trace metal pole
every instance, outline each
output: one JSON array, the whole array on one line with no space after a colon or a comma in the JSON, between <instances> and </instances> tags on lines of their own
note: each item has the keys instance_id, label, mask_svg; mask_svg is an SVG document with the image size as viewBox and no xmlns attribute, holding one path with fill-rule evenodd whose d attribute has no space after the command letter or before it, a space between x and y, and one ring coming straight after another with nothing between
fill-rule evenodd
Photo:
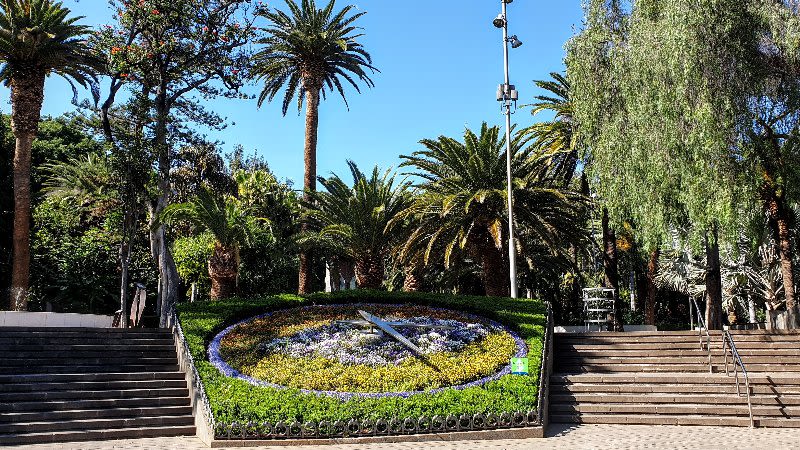
<instances>
[{"instance_id":1,"label":"metal pole","mask_svg":"<svg viewBox=\"0 0 800 450\"><path fill-rule=\"evenodd\" d=\"M508 234L510 275L510 298L517 298L517 292L516 257L513 207L512 176L511 115L511 108L509 67L508 30L507 5L506 0L501 0L502 6L502 14L504 19L503 28L504 68L506 97L504 101L504 112L506 117L507 177Z\"/></svg>"}]
</instances>

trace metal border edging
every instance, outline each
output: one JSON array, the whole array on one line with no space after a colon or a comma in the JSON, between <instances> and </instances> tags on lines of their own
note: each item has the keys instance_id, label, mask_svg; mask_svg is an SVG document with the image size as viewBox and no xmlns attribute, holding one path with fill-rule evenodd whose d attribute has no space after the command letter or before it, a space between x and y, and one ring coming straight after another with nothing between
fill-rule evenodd
<instances>
[{"instance_id":1,"label":"metal border edging","mask_svg":"<svg viewBox=\"0 0 800 450\"><path fill-rule=\"evenodd\" d=\"M553 342L554 324L552 307L550 302L544 302L546 306L546 315L545 334L543 342L541 367L540 370L539 388L537 405L538 415L538 421L545 434L549 421L549 382L552 374L553 362Z\"/></svg>"},{"instance_id":2,"label":"metal border edging","mask_svg":"<svg viewBox=\"0 0 800 450\"><path fill-rule=\"evenodd\" d=\"M192 413L195 419L196 435L203 443L210 447L215 438L214 431L213 416L203 386L202 382L197 371L187 343L178 319L174 306L170 318L169 327L172 333L175 347L177 352L179 367L184 372L192 408Z\"/></svg>"}]
</instances>

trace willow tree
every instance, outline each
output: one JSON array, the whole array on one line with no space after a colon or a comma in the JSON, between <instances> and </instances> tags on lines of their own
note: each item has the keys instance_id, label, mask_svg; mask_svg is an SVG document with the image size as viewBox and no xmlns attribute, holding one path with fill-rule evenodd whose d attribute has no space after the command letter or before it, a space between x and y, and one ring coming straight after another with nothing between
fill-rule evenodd
<instances>
[{"instance_id":1,"label":"willow tree","mask_svg":"<svg viewBox=\"0 0 800 450\"><path fill-rule=\"evenodd\" d=\"M568 45L568 78L572 84L576 119L591 151L592 164L590 170L613 218L632 220L645 246L653 250L670 238L669 231L678 228L691 230L687 239L706 249L708 264L707 288L708 300L706 315L710 328L720 328L722 295L719 261L719 244L736 227L737 201L745 192L738 188L741 169L741 146L738 132L743 114L747 109L747 96L743 94L752 80L748 65L753 63L751 55L757 47L754 30L757 26L750 8L757 1L725 0L704 3L688 0L643 0L624 5L618 0L593 0L587 4L585 27Z\"/></svg>"}]
</instances>

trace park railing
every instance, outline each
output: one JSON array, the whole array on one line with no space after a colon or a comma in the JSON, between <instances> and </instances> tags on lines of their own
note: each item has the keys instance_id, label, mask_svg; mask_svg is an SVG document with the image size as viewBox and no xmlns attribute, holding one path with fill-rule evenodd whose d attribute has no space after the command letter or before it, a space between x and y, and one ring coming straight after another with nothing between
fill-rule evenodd
<instances>
[{"instance_id":1,"label":"park railing","mask_svg":"<svg viewBox=\"0 0 800 450\"><path fill-rule=\"evenodd\" d=\"M690 304L690 310L693 303L697 316L698 332L700 343L700 348L703 349L704 341L705 336L705 345L707 352L707 361L709 373L713 372L711 349L711 339L709 331L699 307L696 301L693 297Z\"/></svg>"},{"instance_id":2,"label":"park railing","mask_svg":"<svg viewBox=\"0 0 800 450\"><path fill-rule=\"evenodd\" d=\"M737 394L740 398L742 396L740 387L739 376L739 372L741 371L744 381L747 400L749 413L750 427L754 428L754 423L751 396L751 392L748 375L744 364L738 352L732 336L729 330L723 330L722 335L723 346L724 366L726 375L730 376L728 365L728 356L730 353L735 379Z\"/></svg>"}]
</instances>

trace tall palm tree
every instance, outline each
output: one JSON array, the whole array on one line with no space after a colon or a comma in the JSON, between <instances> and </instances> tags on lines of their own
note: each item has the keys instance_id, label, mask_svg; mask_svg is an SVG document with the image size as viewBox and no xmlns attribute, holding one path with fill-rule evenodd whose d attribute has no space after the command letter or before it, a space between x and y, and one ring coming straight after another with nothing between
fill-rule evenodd
<instances>
[{"instance_id":1,"label":"tall palm tree","mask_svg":"<svg viewBox=\"0 0 800 450\"><path fill-rule=\"evenodd\" d=\"M296 97L299 110L305 101L306 109L306 123L304 153L305 172L304 177L304 188L306 192L314 192L316 180L316 163L319 98L325 99L328 91L337 91L347 104L344 85L349 84L360 94L359 80L371 88L374 84L367 71L373 73L378 70L373 66L371 57L358 41L362 35L354 24L365 12L349 15L354 6L349 5L334 13L335 0L331 0L324 8L318 9L314 0L303 0L299 6L294 0L285 0L290 13L264 8L258 11L269 22L266 32L267 36L259 41L265 47L255 54L253 73L257 79L265 83L258 100L259 107L266 101L271 102L279 92L284 91L282 111L285 116L292 100ZM299 290L301 294L311 292L311 266L307 252L300 252Z\"/></svg>"},{"instance_id":2,"label":"tall palm tree","mask_svg":"<svg viewBox=\"0 0 800 450\"><path fill-rule=\"evenodd\" d=\"M30 178L31 174L31 145L37 134L44 94L45 78L51 74L56 74L85 87L93 78L102 65L101 61L92 54L84 38L90 29L75 23L83 17L69 17L71 11L58 2L50 0L1 0L0 5L0 79L11 89L12 119L12 128L16 141L13 166L14 170L14 201L13 261L10 305L13 310L26 310L30 276L30 228L31 206Z\"/></svg>"},{"instance_id":3,"label":"tall palm tree","mask_svg":"<svg viewBox=\"0 0 800 450\"><path fill-rule=\"evenodd\" d=\"M404 181L396 182L394 174L389 170L382 173L376 165L369 176L362 173L354 162L348 161L353 181L352 187L343 181L338 175L334 174L329 178L318 178L325 190L312 192L307 214L313 226L319 230L314 236L322 243L355 261L355 275L359 287L377 289L383 285L385 270L385 260L392 246L396 244L399 236L398 229L388 230L387 226L394 217L410 205L409 182Z\"/></svg>"},{"instance_id":4,"label":"tall palm tree","mask_svg":"<svg viewBox=\"0 0 800 450\"><path fill-rule=\"evenodd\" d=\"M534 124L524 130L533 140L538 147L553 151L554 157L552 161L553 170L561 176L567 185L574 176L581 155L579 155L577 125L574 119L572 102L570 98L570 84L563 74L555 72L550 72L551 80L537 80L533 83L547 94L535 96L536 102L528 106L532 107L531 114L535 116L543 112L555 114L552 119Z\"/></svg>"},{"instance_id":5,"label":"tall palm tree","mask_svg":"<svg viewBox=\"0 0 800 450\"><path fill-rule=\"evenodd\" d=\"M256 219L234 199L216 196L206 187L202 187L195 198L188 202L169 205L162 211L156 226L184 221L192 224L202 231L209 230L216 240L213 251L208 263L208 270L212 285L210 295L211 299L222 299L235 295L240 261L239 248L250 241L256 224Z\"/></svg>"},{"instance_id":6,"label":"tall palm tree","mask_svg":"<svg viewBox=\"0 0 800 450\"><path fill-rule=\"evenodd\" d=\"M423 180L418 186L422 191L411 206L396 216L394 222L414 218L415 228L400 252L401 259L412 258L422 247L426 265L432 258L441 259L448 268L455 252L461 252L479 265L486 294L492 296L505 296L509 294L507 254L507 236L502 236L508 221L506 202L506 144L498 127L490 127L484 122L478 135L467 128L463 142L442 135L437 140L425 139L420 142L425 149L401 158L406 159L402 165L417 168L416 174ZM548 174L549 161L553 156L551 152L539 152L532 146L526 146L526 136L515 132L512 143L512 175L520 232L533 237L544 246L557 246L579 220L582 213L583 197L554 182ZM527 239L518 241L522 247Z\"/></svg>"}]
</instances>

